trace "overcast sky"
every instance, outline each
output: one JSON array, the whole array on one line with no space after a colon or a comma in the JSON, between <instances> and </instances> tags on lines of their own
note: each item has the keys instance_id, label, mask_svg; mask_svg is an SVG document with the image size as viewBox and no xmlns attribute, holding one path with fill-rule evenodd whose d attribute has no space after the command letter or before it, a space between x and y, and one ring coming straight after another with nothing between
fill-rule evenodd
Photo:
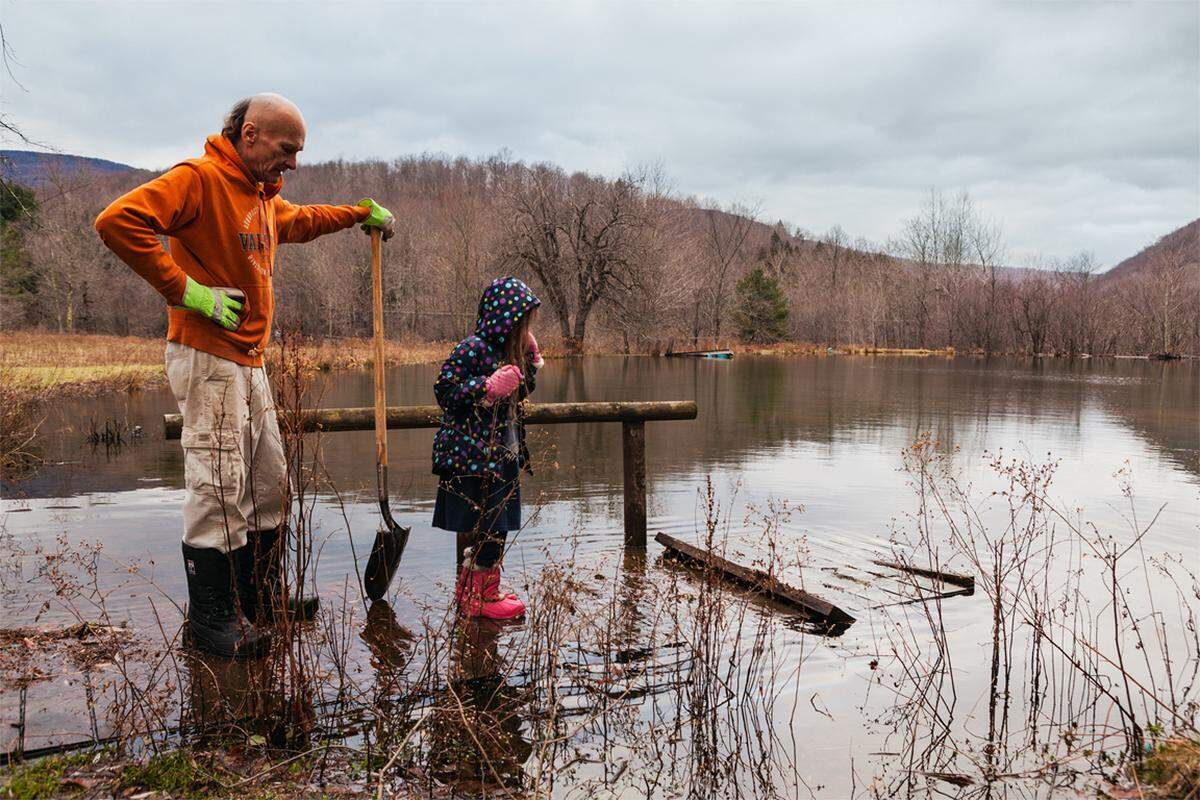
<instances>
[{"instance_id":1,"label":"overcast sky","mask_svg":"<svg viewBox=\"0 0 1200 800\"><path fill-rule=\"evenodd\" d=\"M0 19L16 62L10 65L23 90L3 75L2 111L29 135L60 150L156 169L196 154L234 99L258 91L280 91L301 105L310 127L304 159L392 157L424 151L484 157L505 149L518 159L613 175L632 165L660 164L678 193L757 206L764 221L784 220L818 234L839 223L850 236L884 242L919 207L928 188L971 191L980 209L1003 225L1012 264L1090 250L1108 267L1200 213L1200 2L1104 4L780 4L340 3L69 3L0 1Z\"/></svg>"}]
</instances>

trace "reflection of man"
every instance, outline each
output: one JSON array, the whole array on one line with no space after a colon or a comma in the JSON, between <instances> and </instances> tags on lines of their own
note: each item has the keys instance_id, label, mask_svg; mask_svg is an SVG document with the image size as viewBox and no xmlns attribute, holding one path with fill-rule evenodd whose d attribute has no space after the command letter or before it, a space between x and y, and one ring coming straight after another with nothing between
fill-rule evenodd
<instances>
[{"instance_id":1,"label":"reflection of man","mask_svg":"<svg viewBox=\"0 0 1200 800\"><path fill-rule=\"evenodd\" d=\"M169 304L166 361L168 378L183 415L182 445L185 451L184 556L189 594L188 626L197 647L210 653L239 657L260 654L270 645L270 633L254 625L280 611L307 618L316 612L317 600L289 601L286 608L271 608L280 576L288 501L286 466L272 398L263 363L273 315L272 275L277 244L302 242L361 223L382 229L385 239L392 234L393 217L369 198L356 206L294 205L279 197L285 171L294 170L307 133L298 107L277 94L261 94L239 102L231 110L221 134L208 136L203 157L186 161L114 201L95 221L103 242L162 294ZM169 252L158 241L159 234L169 236Z\"/></svg>"}]
</instances>

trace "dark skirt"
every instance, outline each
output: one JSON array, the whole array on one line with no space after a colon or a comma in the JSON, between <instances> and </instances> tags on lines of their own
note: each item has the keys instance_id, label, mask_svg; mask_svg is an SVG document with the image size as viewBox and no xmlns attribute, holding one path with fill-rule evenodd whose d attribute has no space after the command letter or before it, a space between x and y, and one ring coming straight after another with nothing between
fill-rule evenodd
<instances>
[{"instance_id":1,"label":"dark skirt","mask_svg":"<svg viewBox=\"0 0 1200 800\"><path fill-rule=\"evenodd\" d=\"M504 459L501 477L456 476L440 480L435 502L433 526L445 530L459 532L495 533L519 530L521 525L519 473L515 459ZM484 482L488 484L485 498Z\"/></svg>"}]
</instances>

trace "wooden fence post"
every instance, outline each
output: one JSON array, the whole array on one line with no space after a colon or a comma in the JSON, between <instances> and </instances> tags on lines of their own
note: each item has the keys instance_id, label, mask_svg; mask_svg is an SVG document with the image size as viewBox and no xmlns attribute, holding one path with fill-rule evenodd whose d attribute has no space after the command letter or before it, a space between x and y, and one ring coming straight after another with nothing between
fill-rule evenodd
<instances>
[{"instance_id":1,"label":"wooden fence post","mask_svg":"<svg viewBox=\"0 0 1200 800\"><path fill-rule=\"evenodd\" d=\"M622 423L624 482L624 525L626 546L647 547L645 438L644 421L627 421Z\"/></svg>"}]
</instances>

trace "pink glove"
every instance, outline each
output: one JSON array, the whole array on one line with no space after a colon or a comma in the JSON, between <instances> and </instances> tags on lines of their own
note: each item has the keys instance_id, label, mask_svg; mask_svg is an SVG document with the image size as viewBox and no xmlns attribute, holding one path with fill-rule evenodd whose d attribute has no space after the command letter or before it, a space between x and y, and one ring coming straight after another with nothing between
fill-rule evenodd
<instances>
[{"instance_id":1,"label":"pink glove","mask_svg":"<svg viewBox=\"0 0 1200 800\"><path fill-rule=\"evenodd\" d=\"M514 365L509 364L501 367L486 379L486 399L489 404L508 397L515 391L523 376L521 370Z\"/></svg>"},{"instance_id":2,"label":"pink glove","mask_svg":"<svg viewBox=\"0 0 1200 800\"><path fill-rule=\"evenodd\" d=\"M535 367L540 368L544 365L544 361L541 355L538 343L532 332L530 330L526 335L526 343L530 358Z\"/></svg>"}]
</instances>

